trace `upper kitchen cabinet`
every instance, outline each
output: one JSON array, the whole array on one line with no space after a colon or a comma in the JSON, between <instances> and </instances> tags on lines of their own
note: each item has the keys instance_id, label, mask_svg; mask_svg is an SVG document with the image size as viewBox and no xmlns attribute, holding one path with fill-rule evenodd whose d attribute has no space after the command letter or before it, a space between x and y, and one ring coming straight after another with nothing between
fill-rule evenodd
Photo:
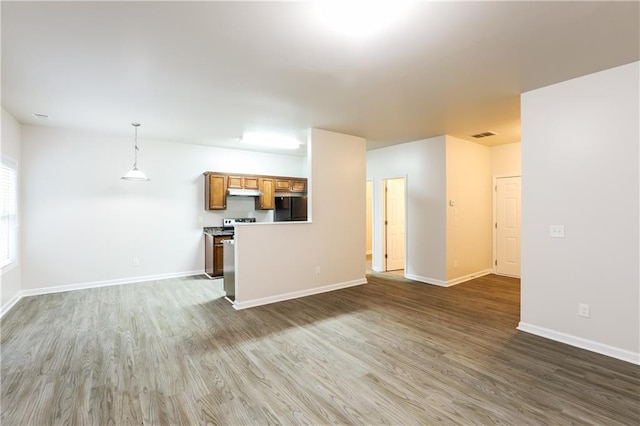
<instances>
[{"instance_id":1,"label":"upper kitchen cabinet","mask_svg":"<svg viewBox=\"0 0 640 426\"><path fill-rule=\"evenodd\" d=\"M292 179L291 182L291 191L294 192L306 192L307 190L307 180L305 179Z\"/></svg>"},{"instance_id":2,"label":"upper kitchen cabinet","mask_svg":"<svg viewBox=\"0 0 640 426\"><path fill-rule=\"evenodd\" d=\"M258 180L259 180L257 176L233 175L229 175L227 178L227 187L237 189L259 189L259 184Z\"/></svg>"},{"instance_id":3,"label":"upper kitchen cabinet","mask_svg":"<svg viewBox=\"0 0 640 426\"><path fill-rule=\"evenodd\" d=\"M307 180L299 178L276 178L275 182L276 188L276 192L306 192Z\"/></svg>"},{"instance_id":4,"label":"upper kitchen cabinet","mask_svg":"<svg viewBox=\"0 0 640 426\"><path fill-rule=\"evenodd\" d=\"M226 209L227 185L227 176L219 174L205 173L205 209L210 210L217 210Z\"/></svg>"},{"instance_id":5,"label":"upper kitchen cabinet","mask_svg":"<svg viewBox=\"0 0 640 426\"><path fill-rule=\"evenodd\" d=\"M290 180L288 179L281 178L277 178L275 182L275 189L278 191L289 191L290 185Z\"/></svg>"},{"instance_id":6,"label":"upper kitchen cabinet","mask_svg":"<svg viewBox=\"0 0 640 426\"><path fill-rule=\"evenodd\" d=\"M259 188L262 193L262 195L256 198L256 209L265 210L271 210L275 209L275 180L272 178L264 177L258 178Z\"/></svg>"},{"instance_id":7,"label":"upper kitchen cabinet","mask_svg":"<svg viewBox=\"0 0 640 426\"><path fill-rule=\"evenodd\" d=\"M287 193L306 193L307 187L307 179L303 178L271 176L235 174L231 174L216 172L205 172L205 210L223 210L227 208L227 198L228 194L233 192L233 195L242 195L255 197L255 210L275 210L275 200L276 194L283 197ZM260 190L261 195L255 195Z\"/></svg>"}]
</instances>

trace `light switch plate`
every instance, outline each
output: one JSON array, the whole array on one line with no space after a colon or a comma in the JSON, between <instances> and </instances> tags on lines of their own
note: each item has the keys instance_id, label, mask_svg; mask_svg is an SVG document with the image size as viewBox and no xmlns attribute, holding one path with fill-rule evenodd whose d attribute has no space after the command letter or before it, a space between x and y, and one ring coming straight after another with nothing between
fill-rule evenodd
<instances>
[{"instance_id":1,"label":"light switch plate","mask_svg":"<svg viewBox=\"0 0 640 426\"><path fill-rule=\"evenodd\" d=\"M553 238L564 238L564 225L550 225L549 230L549 236Z\"/></svg>"},{"instance_id":2,"label":"light switch plate","mask_svg":"<svg viewBox=\"0 0 640 426\"><path fill-rule=\"evenodd\" d=\"M590 316L590 306L587 304L580 303L579 306L578 311L578 315L582 317L589 318Z\"/></svg>"}]
</instances>

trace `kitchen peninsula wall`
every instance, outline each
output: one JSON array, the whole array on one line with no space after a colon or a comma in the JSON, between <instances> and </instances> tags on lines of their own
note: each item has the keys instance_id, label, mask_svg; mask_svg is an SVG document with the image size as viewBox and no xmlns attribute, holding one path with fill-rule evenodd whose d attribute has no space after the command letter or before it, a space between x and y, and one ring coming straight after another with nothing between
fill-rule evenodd
<instances>
[{"instance_id":1,"label":"kitchen peninsula wall","mask_svg":"<svg viewBox=\"0 0 640 426\"><path fill-rule=\"evenodd\" d=\"M366 283L365 272L365 209L366 139L318 129L309 129L310 153L309 182L311 222L303 222L241 226L236 229L236 310Z\"/></svg>"}]
</instances>

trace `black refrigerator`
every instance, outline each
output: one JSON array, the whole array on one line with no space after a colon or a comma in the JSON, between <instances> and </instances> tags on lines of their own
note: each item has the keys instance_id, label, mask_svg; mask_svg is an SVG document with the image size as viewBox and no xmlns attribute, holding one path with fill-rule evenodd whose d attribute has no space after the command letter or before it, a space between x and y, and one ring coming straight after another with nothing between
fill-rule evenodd
<instances>
[{"instance_id":1,"label":"black refrigerator","mask_svg":"<svg viewBox=\"0 0 640 426\"><path fill-rule=\"evenodd\" d=\"M307 221L307 196L275 196L275 207L274 220L275 222L294 221Z\"/></svg>"}]
</instances>

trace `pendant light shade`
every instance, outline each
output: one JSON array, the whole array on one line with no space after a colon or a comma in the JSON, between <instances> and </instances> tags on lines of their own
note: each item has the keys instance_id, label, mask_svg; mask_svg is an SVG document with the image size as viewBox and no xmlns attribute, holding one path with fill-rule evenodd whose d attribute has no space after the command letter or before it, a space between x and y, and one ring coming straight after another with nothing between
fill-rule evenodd
<instances>
[{"instance_id":1,"label":"pendant light shade","mask_svg":"<svg viewBox=\"0 0 640 426\"><path fill-rule=\"evenodd\" d=\"M128 180L146 181L150 180L144 173L136 168L134 168L126 173L125 175L121 177L121 179Z\"/></svg>"},{"instance_id":2,"label":"pendant light shade","mask_svg":"<svg viewBox=\"0 0 640 426\"><path fill-rule=\"evenodd\" d=\"M142 171L137 168L137 160L139 148L137 142L137 130L140 125L139 123L132 123L132 127L133 125L135 130L134 149L134 161L133 168L123 176L122 175L121 179L133 181L148 181L150 180Z\"/></svg>"}]
</instances>

